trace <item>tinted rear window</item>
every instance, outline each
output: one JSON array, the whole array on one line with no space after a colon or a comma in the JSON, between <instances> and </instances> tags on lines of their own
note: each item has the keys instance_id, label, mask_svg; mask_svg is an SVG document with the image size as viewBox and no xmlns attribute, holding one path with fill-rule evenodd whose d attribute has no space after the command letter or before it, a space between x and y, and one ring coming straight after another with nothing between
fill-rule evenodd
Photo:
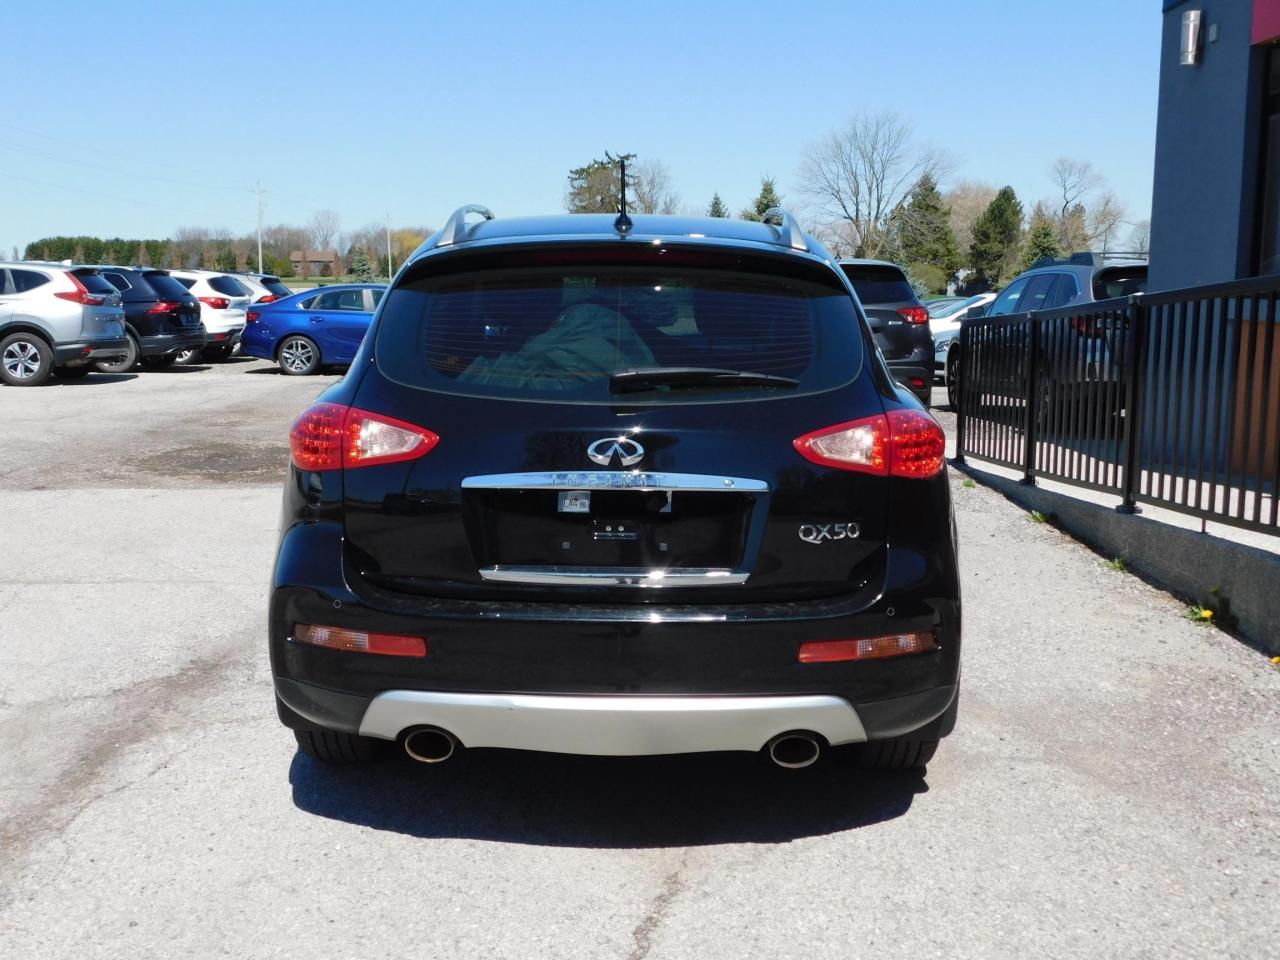
<instances>
[{"instance_id":1,"label":"tinted rear window","mask_svg":"<svg viewBox=\"0 0 1280 960\"><path fill-rule=\"evenodd\" d=\"M232 276L216 276L209 278L208 283L211 289L225 296L240 297L249 295L249 290Z\"/></svg>"},{"instance_id":2,"label":"tinted rear window","mask_svg":"<svg viewBox=\"0 0 1280 960\"><path fill-rule=\"evenodd\" d=\"M96 273L86 273L75 272L76 277L89 293L98 294L119 294L117 288L100 275Z\"/></svg>"},{"instance_id":3,"label":"tinted rear window","mask_svg":"<svg viewBox=\"0 0 1280 960\"><path fill-rule=\"evenodd\" d=\"M292 291L276 277L259 277L258 282L270 292L278 297L282 297L291 295Z\"/></svg>"},{"instance_id":4,"label":"tinted rear window","mask_svg":"<svg viewBox=\"0 0 1280 960\"><path fill-rule=\"evenodd\" d=\"M178 280L166 274L160 273L150 273L145 275L148 282L161 299L172 300L182 300L189 292L188 287Z\"/></svg>"},{"instance_id":5,"label":"tinted rear window","mask_svg":"<svg viewBox=\"0 0 1280 960\"><path fill-rule=\"evenodd\" d=\"M1110 267L1099 271L1093 278L1094 297L1097 301L1146 292L1147 270L1145 266Z\"/></svg>"},{"instance_id":6,"label":"tinted rear window","mask_svg":"<svg viewBox=\"0 0 1280 960\"><path fill-rule=\"evenodd\" d=\"M901 270L895 267L844 265L843 269L853 285L861 302L865 305L911 301L916 299L914 292Z\"/></svg>"},{"instance_id":7,"label":"tinted rear window","mask_svg":"<svg viewBox=\"0 0 1280 960\"><path fill-rule=\"evenodd\" d=\"M812 279L706 268L719 260L700 253L696 265L658 259L655 252L627 256L627 265L596 254L578 261L557 253L566 266L514 266L411 281L387 293L376 345L377 361L384 375L411 386L467 395L519 399L601 403L717 401L791 395L833 388L851 380L861 368L862 351L853 304L844 288ZM610 393L609 378L614 372L633 368L690 367L718 368L795 378L797 387L672 388L662 385L637 393Z\"/></svg>"}]
</instances>

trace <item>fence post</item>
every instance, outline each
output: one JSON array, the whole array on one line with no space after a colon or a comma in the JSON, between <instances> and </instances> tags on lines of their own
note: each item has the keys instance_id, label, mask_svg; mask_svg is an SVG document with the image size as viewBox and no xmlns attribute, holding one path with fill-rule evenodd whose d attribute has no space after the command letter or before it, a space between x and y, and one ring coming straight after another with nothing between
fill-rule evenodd
<instances>
[{"instance_id":1,"label":"fence post","mask_svg":"<svg viewBox=\"0 0 1280 960\"><path fill-rule=\"evenodd\" d=\"M1036 311L1028 311L1027 316L1028 333L1025 341L1027 345L1025 356L1027 388L1025 398L1024 438L1023 461L1023 476L1020 481L1021 484L1034 486L1036 430L1038 420L1037 409L1039 398L1039 355L1040 325L1036 318Z\"/></svg>"},{"instance_id":2,"label":"fence post","mask_svg":"<svg viewBox=\"0 0 1280 960\"><path fill-rule=\"evenodd\" d=\"M954 464L961 465L965 464L966 416L965 412L966 402L965 390L966 380L964 371L970 354L968 345L970 324L967 318L961 320L958 337L959 361L957 365L957 375L958 379L956 392L958 400L956 408L956 451L953 460ZM944 362L944 387L946 371Z\"/></svg>"},{"instance_id":3,"label":"fence post","mask_svg":"<svg viewBox=\"0 0 1280 960\"><path fill-rule=\"evenodd\" d=\"M1143 395L1147 331L1147 311L1140 292L1129 297L1129 331L1125 341L1131 357L1127 365L1128 381L1125 392L1124 429L1122 434L1124 472L1122 490L1122 502L1114 509L1121 514L1135 514L1139 512L1136 502L1137 476L1140 469L1139 454L1141 435L1139 409Z\"/></svg>"}]
</instances>

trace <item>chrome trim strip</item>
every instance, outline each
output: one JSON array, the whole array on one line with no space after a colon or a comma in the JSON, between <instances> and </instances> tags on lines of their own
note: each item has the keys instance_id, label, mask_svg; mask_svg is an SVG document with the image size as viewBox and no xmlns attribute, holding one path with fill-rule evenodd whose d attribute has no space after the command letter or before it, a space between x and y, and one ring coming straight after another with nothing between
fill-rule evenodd
<instances>
[{"instance_id":1,"label":"chrome trim strip","mask_svg":"<svg viewBox=\"0 0 1280 960\"><path fill-rule=\"evenodd\" d=\"M767 492L769 488L767 482L754 479L722 476L633 470L635 471L575 471L512 473L474 476L463 478L462 489L552 489L556 490L631 489L642 491L676 490L691 491Z\"/></svg>"},{"instance_id":2,"label":"chrome trim strip","mask_svg":"<svg viewBox=\"0 0 1280 960\"><path fill-rule=\"evenodd\" d=\"M730 585L742 584L749 578L749 572L732 570L727 568L684 568L643 570L631 568L551 566L533 565L523 566L498 565L478 570L482 579L492 582L569 586L620 586L642 588Z\"/></svg>"},{"instance_id":3,"label":"chrome trim strip","mask_svg":"<svg viewBox=\"0 0 1280 960\"><path fill-rule=\"evenodd\" d=\"M774 696L581 696L456 693L393 690L377 695L366 710L359 729L361 735L391 740L415 726L433 726L450 732L467 748L488 747L607 756L649 755L713 751L759 751L777 734L800 730L817 733L833 745L866 741L866 733L858 714L846 700L828 695Z\"/></svg>"}]
</instances>

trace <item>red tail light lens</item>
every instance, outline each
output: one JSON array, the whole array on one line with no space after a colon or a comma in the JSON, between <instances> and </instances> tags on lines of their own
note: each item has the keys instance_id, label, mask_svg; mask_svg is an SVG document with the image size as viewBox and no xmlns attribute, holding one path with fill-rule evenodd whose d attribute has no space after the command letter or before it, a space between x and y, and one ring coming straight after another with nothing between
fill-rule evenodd
<instances>
[{"instance_id":1,"label":"red tail light lens","mask_svg":"<svg viewBox=\"0 0 1280 960\"><path fill-rule=\"evenodd\" d=\"M932 632L917 632L867 638L806 642L801 644L798 656L799 663L824 663L887 658L922 653L937 649L936 638Z\"/></svg>"},{"instance_id":2,"label":"red tail light lens","mask_svg":"<svg viewBox=\"0 0 1280 960\"><path fill-rule=\"evenodd\" d=\"M812 462L825 466L883 476L889 475L915 479L931 478L942 470L945 454L945 435L936 421L928 414L915 410L894 410L885 415L877 415L828 427L797 438L793 443L799 453Z\"/></svg>"},{"instance_id":3,"label":"red tail light lens","mask_svg":"<svg viewBox=\"0 0 1280 960\"><path fill-rule=\"evenodd\" d=\"M203 303L214 309L226 309L229 305L229 299L220 297L199 297L198 299Z\"/></svg>"},{"instance_id":4,"label":"red tail light lens","mask_svg":"<svg viewBox=\"0 0 1280 960\"><path fill-rule=\"evenodd\" d=\"M163 314L177 311L181 306L180 302L162 300L153 305L148 311L149 314Z\"/></svg>"},{"instance_id":5,"label":"red tail light lens","mask_svg":"<svg viewBox=\"0 0 1280 960\"><path fill-rule=\"evenodd\" d=\"M410 657L427 657L427 638L371 632L328 626L320 626L295 623L294 639L302 643L348 652Z\"/></svg>"},{"instance_id":6,"label":"red tail light lens","mask_svg":"<svg viewBox=\"0 0 1280 960\"><path fill-rule=\"evenodd\" d=\"M106 298L101 295L91 294L75 274L69 272L64 275L74 284L75 290L54 293L56 297L73 302L89 306L99 306L105 303Z\"/></svg>"},{"instance_id":7,"label":"red tail light lens","mask_svg":"<svg viewBox=\"0 0 1280 960\"><path fill-rule=\"evenodd\" d=\"M922 306L909 306L897 308L896 312L906 320L911 323L916 324L923 324L927 323L929 318L927 309Z\"/></svg>"},{"instance_id":8,"label":"red tail light lens","mask_svg":"<svg viewBox=\"0 0 1280 960\"><path fill-rule=\"evenodd\" d=\"M257 323L260 317L260 312L251 309L246 312L246 324L252 324Z\"/></svg>"},{"instance_id":9,"label":"red tail light lens","mask_svg":"<svg viewBox=\"0 0 1280 960\"><path fill-rule=\"evenodd\" d=\"M292 460L299 469L314 471L349 469L411 460L425 455L439 443L439 436L431 431L391 417L333 403L317 403L305 411L295 422L290 432Z\"/></svg>"}]
</instances>

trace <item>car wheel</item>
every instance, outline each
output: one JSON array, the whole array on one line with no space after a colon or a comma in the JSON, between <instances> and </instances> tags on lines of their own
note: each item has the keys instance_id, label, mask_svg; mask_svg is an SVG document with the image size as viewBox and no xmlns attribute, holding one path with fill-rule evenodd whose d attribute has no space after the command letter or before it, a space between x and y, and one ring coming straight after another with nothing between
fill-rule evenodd
<instances>
[{"instance_id":1,"label":"car wheel","mask_svg":"<svg viewBox=\"0 0 1280 960\"><path fill-rule=\"evenodd\" d=\"M53 353L49 345L39 336L22 330L0 340L0 380L15 386L37 386L47 381L53 370Z\"/></svg>"},{"instance_id":2,"label":"car wheel","mask_svg":"<svg viewBox=\"0 0 1280 960\"><path fill-rule=\"evenodd\" d=\"M55 367L53 371L54 377L60 380L67 381L74 381L83 379L95 371L95 367L91 365L85 365L73 367L67 366Z\"/></svg>"},{"instance_id":3,"label":"car wheel","mask_svg":"<svg viewBox=\"0 0 1280 960\"><path fill-rule=\"evenodd\" d=\"M199 364L202 359L203 348L191 348L193 349L183 350L176 354L174 362L178 365L185 366L190 366Z\"/></svg>"},{"instance_id":4,"label":"car wheel","mask_svg":"<svg viewBox=\"0 0 1280 960\"><path fill-rule=\"evenodd\" d=\"M339 732L323 730L294 730L298 747L303 753L312 759L325 764L348 764L367 761L376 757L383 742L370 738Z\"/></svg>"},{"instance_id":5,"label":"car wheel","mask_svg":"<svg viewBox=\"0 0 1280 960\"><path fill-rule=\"evenodd\" d=\"M128 351L125 356L115 360L96 361L93 365L99 371L105 373L124 373L133 369L137 362L140 351L139 346L132 336L127 337L128 345Z\"/></svg>"},{"instance_id":6,"label":"car wheel","mask_svg":"<svg viewBox=\"0 0 1280 960\"><path fill-rule=\"evenodd\" d=\"M289 336L282 341L278 350L278 361L282 372L288 375L308 375L314 373L319 365L320 356L317 345L307 337L299 336Z\"/></svg>"},{"instance_id":7,"label":"car wheel","mask_svg":"<svg viewBox=\"0 0 1280 960\"><path fill-rule=\"evenodd\" d=\"M144 367L152 369L162 369L167 368L173 365L178 355L174 354L160 356L148 357L142 358L141 362Z\"/></svg>"},{"instance_id":8,"label":"car wheel","mask_svg":"<svg viewBox=\"0 0 1280 960\"><path fill-rule=\"evenodd\" d=\"M889 739L869 742L861 745L858 757L859 765L867 769L888 770L905 770L925 767L935 754L939 741L935 739L918 739L907 737Z\"/></svg>"},{"instance_id":9,"label":"car wheel","mask_svg":"<svg viewBox=\"0 0 1280 960\"><path fill-rule=\"evenodd\" d=\"M944 375L944 380L949 408L953 411L958 411L960 401L959 388L959 347L954 345L948 351L945 362Z\"/></svg>"}]
</instances>

